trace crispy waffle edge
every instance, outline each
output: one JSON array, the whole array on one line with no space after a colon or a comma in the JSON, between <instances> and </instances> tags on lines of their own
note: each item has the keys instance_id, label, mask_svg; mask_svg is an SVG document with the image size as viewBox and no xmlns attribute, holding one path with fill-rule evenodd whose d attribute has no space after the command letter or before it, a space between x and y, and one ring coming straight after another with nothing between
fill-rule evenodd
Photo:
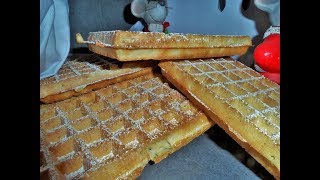
<instances>
[{"instance_id":1,"label":"crispy waffle edge","mask_svg":"<svg viewBox=\"0 0 320 180\"><path fill-rule=\"evenodd\" d=\"M83 179L110 178L127 178L131 179L135 178L140 175L145 165L151 160L157 163L159 162L174 152L182 147L214 125L214 122L208 119L203 113L199 113L196 117L185 123L177 127L168 133L162 136L158 139L145 147L134 152L126 154L130 160L134 157L138 158L128 161L124 158L124 159L120 161L116 161L106 166L101 167L96 171L88 172L84 175ZM77 98L83 98L89 97L91 93L86 93L88 94L77 97L74 97L67 100L68 101ZM109 167L113 167L115 166L120 168L110 171ZM48 107L53 107L55 104L44 105ZM170 148L163 148L169 144Z\"/></svg>"},{"instance_id":2,"label":"crispy waffle edge","mask_svg":"<svg viewBox=\"0 0 320 180\"><path fill-rule=\"evenodd\" d=\"M187 73L181 70L174 65L173 62L167 61L169 62L160 62L159 65L161 68L162 74L172 83L185 95L196 105L201 109L213 120L220 126L234 139L250 154L270 172L275 178L280 179L280 164L276 164L265 157L260 153L249 143L239 134L234 131L226 122L220 119L210 107L208 107L206 103L202 103L198 97L202 94L209 93L204 91L204 88L198 88L198 90L194 90L195 86L201 86L197 81L193 81L192 77L188 76ZM277 157L279 163L280 156L279 151ZM257 143L255 146L259 146ZM188 82L190 83L183 83Z\"/></svg>"}]
</instances>

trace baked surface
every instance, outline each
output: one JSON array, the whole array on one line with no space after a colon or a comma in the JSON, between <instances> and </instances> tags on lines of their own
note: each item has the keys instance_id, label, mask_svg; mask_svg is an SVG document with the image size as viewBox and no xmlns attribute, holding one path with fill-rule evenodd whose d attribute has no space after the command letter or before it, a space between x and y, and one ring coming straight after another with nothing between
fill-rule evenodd
<instances>
[{"instance_id":1,"label":"baked surface","mask_svg":"<svg viewBox=\"0 0 320 180\"><path fill-rule=\"evenodd\" d=\"M129 79L143 75L152 71L152 68L146 66L142 67L136 63L130 63L130 66L112 59L106 58L100 56L95 54L90 55L83 55L79 57L72 57L67 60L61 68L56 75L46 78L42 79L40 82L40 101L46 103L50 103L58 101L67 99L73 96L77 96L106 86L106 85Z\"/></svg>"},{"instance_id":2,"label":"baked surface","mask_svg":"<svg viewBox=\"0 0 320 180\"><path fill-rule=\"evenodd\" d=\"M167 34L155 32L139 32L115 30L117 31L110 31L90 32L87 43L88 43L88 48L95 53L122 61L145 60L153 59L156 60L176 59L193 58L199 58L218 57L244 54L252 44L250 36L212 35L188 34L175 33Z\"/></svg>"},{"instance_id":3,"label":"baked surface","mask_svg":"<svg viewBox=\"0 0 320 180\"><path fill-rule=\"evenodd\" d=\"M151 160L157 163L204 132L214 124L212 120L207 119L204 113L177 91L172 89L157 76L151 73L129 80L120 82L95 91L52 104L45 104L40 106L40 138L41 142L40 157L40 176L44 178L73 179L73 178L96 179L135 178L140 174L146 164Z\"/></svg>"},{"instance_id":4,"label":"baked surface","mask_svg":"<svg viewBox=\"0 0 320 180\"><path fill-rule=\"evenodd\" d=\"M280 86L272 82L250 68L236 61L220 58L218 59L206 59L193 61L189 60L160 62L159 65L161 67L163 75L200 108L242 146L261 164L276 178L280 179Z\"/></svg>"}]
</instances>

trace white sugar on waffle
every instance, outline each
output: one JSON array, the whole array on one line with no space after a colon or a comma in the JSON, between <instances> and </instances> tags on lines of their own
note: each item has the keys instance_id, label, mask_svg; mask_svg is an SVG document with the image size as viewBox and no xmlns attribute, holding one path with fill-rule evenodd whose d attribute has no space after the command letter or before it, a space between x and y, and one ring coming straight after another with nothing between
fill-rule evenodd
<instances>
[{"instance_id":1,"label":"white sugar on waffle","mask_svg":"<svg viewBox=\"0 0 320 180\"><path fill-rule=\"evenodd\" d=\"M167 134L179 126L193 120L203 113L193 106L187 99L164 83L160 79L149 76L141 76L141 77L126 81L121 82L78 97L52 104L41 106L40 110L41 129L40 133L41 139L41 160L47 161L40 168L40 174L44 175L49 172L49 177L52 178L66 177L68 179L84 177L89 177L88 173L96 171L100 168L120 159L126 154L131 153L140 148L146 148L147 145L159 139L162 135ZM180 103L180 107L176 105Z\"/></svg>"},{"instance_id":2,"label":"white sugar on waffle","mask_svg":"<svg viewBox=\"0 0 320 180\"><path fill-rule=\"evenodd\" d=\"M279 97L280 95L279 90L279 86L274 86L264 78L253 73L250 67L247 67L242 64L232 61L226 61L223 59L217 59L214 61L208 61L204 60L194 61L188 61L177 62L182 70L186 70L186 72L195 78L201 84L209 89L215 97L225 100L232 108L234 103L243 103L252 113L242 112L241 110L237 109L245 118L247 122L251 123L262 133L266 135L273 140L276 144L280 144L280 125L278 121L275 122L268 117L268 113L271 113L280 121L280 111ZM261 128L253 119L257 117L261 117L266 120L266 123L276 129L277 133L275 134L268 134L265 129ZM244 100L249 97L254 98L259 103L260 103L263 109L256 109ZM262 101L260 97L266 97L273 101L274 106ZM254 88L258 86L262 89L257 89L251 92L244 88L242 84ZM217 93L216 89L223 89L227 92L222 96ZM240 68L232 64L237 63ZM235 89L233 91L229 89Z\"/></svg>"},{"instance_id":3,"label":"white sugar on waffle","mask_svg":"<svg viewBox=\"0 0 320 180\"><path fill-rule=\"evenodd\" d=\"M128 65L109 58L104 58L100 56L95 54L94 54L77 57L72 57L65 62L62 66L58 73L51 77L45 78L40 81L40 100L45 103L50 103L55 102L69 98L77 95L86 93L94 89L100 88L107 85L124 80L130 79L147 73L151 71L151 67L126 66Z\"/></svg>"},{"instance_id":4,"label":"white sugar on waffle","mask_svg":"<svg viewBox=\"0 0 320 180\"><path fill-rule=\"evenodd\" d=\"M206 59L175 61L161 62L159 64L165 77L170 81L192 101L205 111L207 115L217 122L225 131L241 145L255 158L272 174L278 179L280 175L280 86L272 82L255 71L239 62L222 58L216 59Z\"/></svg>"},{"instance_id":5,"label":"white sugar on waffle","mask_svg":"<svg viewBox=\"0 0 320 180\"><path fill-rule=\"evenodd\" d=\"M173 33L167 34L156 32L139 32L115 30L116 31L112 31L90 32L88 39L88 41L84 41L82 37L78 32L77 36L77 43L87 43L89 50L101 55L122 61L127 61L148 60L152 59L157 60L176 60L188 58L193 59L198 58L219 57L244 54L252 44L251 40L249 36L231 35L215 35L193 34L189 34Z\"/></svg>"},{"instance_id":6,"label":"white sugar on waffle","mask_svg":"<svg viewBox=\"0 0 320 180\"><path fill-rule=\"evenodd\" d=\"M49 78L46 78L40 81L40 85L51 84L59 82L63 80L82 75L87 74L98 71L103 71L105 67L110 67L107 69L119 69L118 65L117 65L115 60L109 59L104 59L96 55L90 54L92 55L87 55L77 58L70 57L62 66L58 73L53 76Z\"/></svg>"},{"instance_id":7,"label":"white sugar on waffle","mask_svg":"<svg viewBox=\"0 0 320 180\"><path fill-rule=\"evenodd\" d=\"M101 44L106 47L125 48L131 49L138 48L170 48L174 47L183 48L196 48L205 47L209 48L216 47L231 47L246 46L250 46L251 44L250 38L248 36L232 35L215 35L195 34L191 34L175 33L165 34L157 32L128 31L117 30L113 31L108 31L90 32L87 43L93 44L97 43ZM223 42L219 42L215 40L220 38ZM187 43L185 44L178 44L180 43ZM144 38L145 35L148 38ZM165 45L169 45L169 47ZM136 45L139 44L139 46Z\"/></svg>"}]
</instances>

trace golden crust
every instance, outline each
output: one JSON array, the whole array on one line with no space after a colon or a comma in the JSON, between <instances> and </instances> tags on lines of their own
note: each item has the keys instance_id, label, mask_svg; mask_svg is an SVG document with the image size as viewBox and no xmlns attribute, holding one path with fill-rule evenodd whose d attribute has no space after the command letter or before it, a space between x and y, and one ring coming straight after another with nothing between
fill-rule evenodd
<instances>
[{"instance_id":1,"label":"golden crust","mask_svg":"<svg viewBox=\"0 0 320 180\"><path fill-rule=\"evenodd\" d=\"M172 33L168 34L156 32L147 32L127 31L117 30L115 31L110 31L92 32L89 34L88 41L94 43L115 48L128 49L166 49L171 48L175 49L186 48L203 48L226 47L232 47L251 46L252 44L251 40L249 36L222 35L212 35L190 34Z\"/></svg>"},{"instance_id":2,"label":"golden crust","mask_svg":"<svg viewBox=\"0 0 320 180\"><path fill-rule=\"evenodd\" d=\"M91 91L97 89L104 87L109 84L115 83L121 81L131 79L151 72L152 68L147 66L141 67L132 65L130 66L123 65L124 69L118 65L114 63L113 64L114 60L101 59L96 55L91 55L87 56L81 57L80 58L66 62L55 76L42 79L40 82L40 101L46 103L50 103L66 99L71 97L80 95Z\"/></svg>"},{"instance_id":3,"label":"golden crust","mask_svg":"<svg viewBox=\"0 0 320 180\"><path fill-rule=\"evenodd\" d=\"M103 80L92 83L94 84L89 84L82 89L77 91L73 89L69 88L65 88L67 89L71 89L60 93L49 95L45 97L40 99L41 102L46 103L51 103L64 100L70 98L74 96L78 96L89 92L95 90L105 87L110 84L114 84L114 83L127 80L144 75L145 74L152 72L152 68L146 68L134 73L129 75L121 75L117 77L110 79ZM64 82L61 86L78 87L72 82L77 82L75 78L71 83ZM42 87L41 91L51 93L49 94L54 93L58 91L50 91L50 87ZM86 84L91 81L89 80L85 82ZM56 87L55 84L54 87Z\"/></svg>"},{"instance_id":4,"label":"golden crust","mask_svg":"<svg viewBox=\"0 0 320 180\"><path fill-rule=\"evenodd\" d=\"M186 145L195 138L202 134L207 130L215 124L212 120L208 120L205 115L201 115L195 119L175 129L168 134L149 144L145 147L137 152L135 151L128 153L125 158L124 156L122 161L116 161L107 165L102 167L95 171L90 171L85 175L84 179L114 179L120 177L126 179L134 179L140 176L144 168L150 160L156 163L158 163L182 147ZM129 160L128 157L132 157Z\"/></svg>"},{"instance_id":5,"label":"golden crust","mask_svg":"<svg viewBox=\"0 0 320 180\"><path fill-rule=\"evenodd\" d=\"M150 160L157 163L171 154L211 127L215 123L205 116L203 112L196 107L177 91L172 89L158 77L162 75L150 73L127 81L122 81L98 90L59 102L40 106L40 118L41 160L40 175L51 177L95 179L133 179L139 176L145 166Z\"/></svg>"},{"instance_id":6,"label":"golden crust","mask_svg":"<svg viewBox=\"0 0 320 180\"><path fill-rule=\"evenodd\" d=\"M202 76L190 75L199 73L196 68L203 68L210 73L206 75L213 77L213 74L206 65L210 63L215 64L214 60L203 60L203 62L195 61L191 61L184 64L194 64L191 66L181 66L187 61L181 61L181 64L168 61L159 63L162 70L163 75L172 83L184 94L201 109L243 147L276 178L280 180L280 142L278 138L276 143L267 136L259 131L250 123L244 117L239 111L232 108L230 106L225 100L213 95L211 90L206 87L211 86L211 80ZM269 86L279 92L277 85L265 79L260 75L252 70L247 69L243 66L240 66L238 62L230 61L226 64L232 65L240 70L238 71L234 69L233 74L239 74L245 71L253 74L259 79L256 81L264 80ZM274 104L280 103L276 96L277 102L273 101ZM220 82L221 86L216 89L221 88L224 83ZM261 124L260 127L270 127L267 125L263 126ZM239 83L234 83L240 85L241 81L239 77ZM279 109L274 109L279 114ZM253 95L249 93L247 97ZM224 63L228 61L221 60ZM228 69L226 65L224 70ZM193 70L193 66L197 67ZM261 117L259 118L263 119L266 117ZM260 123L264 121L256 121ZM194 65L198 62L198 65ZM220 71L217 68L216 71ZM236 109L239 108L234 106ZM224 82L233 84L229 82ZM218 80L213 78L211 79Z\"/></svg>"},{"instance_id":7,"label":"golden crust","mask_svg":"<svg viewBox=\"0 0 320 180\"><path fill-rule=\"evenodd\" d=\"M121 61L144 60L152 59L156 60L194 58L200 58L219 57L244 54L252 44L251 40L249 36L213 35L185 34L172 33L168 34L153 32L136 32L115 30L117 31L111 31L91 32L87 41L89 49L92 51L107 57L115 58Z\"/></svg>"},{"instance_id":8,"label":"golden crust","mask_svg":"<svg viewBox=\"0 0 320 180\"><path fill-rule=\"evenodd\" d=\"M169 60L189 59L204 58L219 57L236 55L240 55L246 52L249 47L248 46L236 47L231 47L209 48L194 48L190 49L186 48L181 49L177 48L165 49L123 49L108 47L103 47L95 45L89 44L88 47L91 51L106 57L114 58L120 61L125 61L148 60Z\"/></svg>"}]
</instances>

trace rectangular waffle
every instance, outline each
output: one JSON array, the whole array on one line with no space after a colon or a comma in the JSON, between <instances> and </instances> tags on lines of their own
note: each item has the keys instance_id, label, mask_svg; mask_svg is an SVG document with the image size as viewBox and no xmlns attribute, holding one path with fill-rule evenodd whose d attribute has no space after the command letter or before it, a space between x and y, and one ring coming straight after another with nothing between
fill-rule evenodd
<instances>
[{"instance_id":1,"label":"rectangular waffle","mask_svg":"<svg viewBox=\"0 0 320 180\"><path fill-rule=\"evenodd\" d=\"M177 62L171 61L158 63L165 77L171 82L192 101L199 107L212 119L220 126L233 138L241 145L276 178L280 179L280 89L279 85L275 84L250 68L237 61L220 58L221 59L209 59L192 61L186 60Z\"/></svg>"},{"instance_id":2,"label":"rectangular waffle","mask_svg":"<svg viewBox=\"0 0 320 180\"><path fill-rule=\"evenodd\" d=\"M206 117L203 112L196 108L193 104L177 91L171 88L158 77L152 73L129 80L120 82L95 91L52 104L45 104L40 106L40 176L47 179L71 179L75 178L94 179L129 179L137 177L150 160L156 163L160 161L201 134L212 126L213 122Z\"/></svg>"},{"instance_id":3,"label":"rectangular waffle","mask_svg":"<svg viewBox=\"0 0 320 180\"><path fill-rule=\"evenodd\" d=\"M72 57L67 60L61 68L56 75L40 80L40 101L46 103L50 103L66 99L75 96L86 93L92 90L98 89L106 86L106 85L140 76L151 72L152 68L145 65L142 67L136 63L132 62L128 63L121 63L115 60L107 58L104 58L94 54L88 55L83 55L77 58Z\"/></svg>"},{"instance_id":4,"label":"rectangular waffle","mask_svg":"<svg viewBox=\"0 0 320 180\"><path fill-rule=\"evenodd\" d=\"M249 36L214 35L187 34L173 33L168 34L156 32L139 32L115 30L116 31L110 31L90 32L88 39L88 41L83 41L81 35L77 33L77 41L80 43L88 43L89 50L101 55L124 61L147 60L152 59L156 60L194 58L201 58L218 57L244 54L251 45L251 40Z\"/></svg>"}]
</instances>

